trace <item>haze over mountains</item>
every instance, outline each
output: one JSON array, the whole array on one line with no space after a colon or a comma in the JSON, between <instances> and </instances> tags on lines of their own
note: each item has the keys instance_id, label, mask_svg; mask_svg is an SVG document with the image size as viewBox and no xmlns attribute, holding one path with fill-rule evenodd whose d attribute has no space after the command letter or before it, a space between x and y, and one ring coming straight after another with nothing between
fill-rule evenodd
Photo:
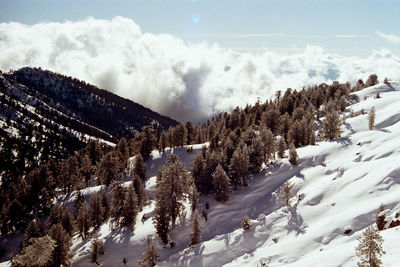
<instances>
[{"instance_id":1,"label":"haze over mountains","mask_svg":"<svg viewBox=\"0 0 400 267\"><path fill-rule=\"evenodd\" d=\"M116 17L111 20L104 20L89 18L74 22L68 21L61 23L42 23L29 25L13 22L0 24L0 69L6 71L27 66L41 67L80 79L113 92L180 121L191 120L196 123L220 112L233 110L237 106L244 107L247 103L252 104L261 96L265 99L273 96L276 90L284 90L288 88L299 88L325 82L329 83L336 80L355 83L359 78L365 80L372 72L383 78L400 79L400 58L387 49L378 49L365 58L340 56L327 51L319 46L309 46L303 50L293 46L292 52L281 52L265 49L256 53L242 53L204 42L195 44L190 44L170 34L155 34L143 32L133 20L121 17ZM397 37L378 32L378 36L395 42ZM353 38L349 34L339 38ZM363 45L362 37L359 46Z\"/></svg>"}]
</instances>

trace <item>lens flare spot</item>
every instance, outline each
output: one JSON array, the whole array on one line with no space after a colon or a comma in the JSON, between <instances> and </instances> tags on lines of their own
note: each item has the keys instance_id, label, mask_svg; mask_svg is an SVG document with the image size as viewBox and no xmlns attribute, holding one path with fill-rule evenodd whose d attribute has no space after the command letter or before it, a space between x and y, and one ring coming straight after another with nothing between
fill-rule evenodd
<instances>
[{"instance_id":1,"label":"lens flare spot","mask_svg":"<svg viewBox=\"0 0 400 267\"><path fill-rule=\"evenodd\" d=\"M195 23L199 23L200 21L200 15L198 14L193 14L192 17L192 21Z\"/></svg>"}]
</instances>

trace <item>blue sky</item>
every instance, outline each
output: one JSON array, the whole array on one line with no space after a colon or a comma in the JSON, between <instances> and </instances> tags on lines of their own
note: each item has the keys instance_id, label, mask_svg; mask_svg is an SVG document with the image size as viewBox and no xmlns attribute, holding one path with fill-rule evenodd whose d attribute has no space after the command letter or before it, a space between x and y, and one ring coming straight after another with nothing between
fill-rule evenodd
<instances>
[{"instance_id":1,"label":"blue sky","mask_svg":"<svg viewBox=\"0 0 400 267\"><path fill-rule=\"evenodd\" d=\"M387 48L396 54L400 54L400 46L378 36L377 31L389 34L400 35L400 4L398 0L307 0L303 1L295 0L276 0L270 1L240 0L139 0L121 1L99 0L92 1L60 0L0 0L0 22L16 21L26 24L35 24L41 22L63 22L67 20L75 21L84 19L90 16L100 19L110 19L116 16L121 16L129 18L136 22L141 28L143 32L160 33L168 33L183 39L187 42L197 42L206 41L211 44L216 43L223 47L231 48L241 51L257 51L263 48L282 51L298 51L310 44L324 47L325 51L342 55L369 56L373 50Z\"/></svg>"}]
</instances>

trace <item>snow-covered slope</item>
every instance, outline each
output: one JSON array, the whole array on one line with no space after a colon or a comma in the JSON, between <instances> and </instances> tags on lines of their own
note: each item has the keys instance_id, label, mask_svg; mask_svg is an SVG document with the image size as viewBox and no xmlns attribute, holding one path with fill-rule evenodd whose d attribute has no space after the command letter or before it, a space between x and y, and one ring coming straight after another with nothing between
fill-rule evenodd
<instances>
[{"instance_id":1,"label":"snow-covered slope","mask_svg":"<svg viewBox=\"0 0 400 267\"><path fill-rule=\"evenodd\" d=\"M358 260L355 255L355 248L358 244L357 239L365 228L374 223L380 204L385 204L387 217L395 220L395 214L400 211L400 107L400 83L391 82L387 85L379 85L354 93L354 103L348 107L342 115L347 117L342 127L342 137L329 142L319 142L314 146L309 146L298 149L299 165L293 166L286 159L278 160L272 165L264 167L261 173L251 178L249 186L238 190L232 193L228 202L221 204L208 197L200 198L199 211L205 210L205 203L209 201L208 220L201 218L202 232L202 242L188 248L190 231L191 215L188 208L170 234L170 239L177 244L174 248L166 247L160 243L151 220L151 214L154 207L154 200L139 213L134 233L128 230L113 230L108 223L99 228L99 237L105 243L105 255L101 257L99 262L101 266L121 266L123 257L127 259L127 266L136 266L145 248L145 240L149 236L161 256L157 266L355 266ZM165 153L154 152L147 162L147 177L146 188L150 194L154 191L155 177L158 168L162 165L169 154L176 152L188 168L195 154L200 151L202 145L196 145L192 153L188 153L185 148L167 149ZM386 253L382 258L383 266L398 266L400 226L381 231L384 240L383 247ZM90 251L90 239L83 241L75 235L73 249L74 255L73 266L93 266L89 259ZM290 207L283 207L278 196L279 187L288 180L295 184ZM376 121L374 130L368 130L368 112L372 107L376 107ZM252 228L245 233L239 223L246 214L251 220ZM86 189L84 193L87 197L93 192L100 190L99 186ZM72 203L72 198L63 200L64 204ZM374 98L378 90L382 98ZM147 219L141 222L143 214L147 214ZM366 114L357 115L362 109ZM350 117L352 113L357 116Z\"/></svg>"}]
</instances>

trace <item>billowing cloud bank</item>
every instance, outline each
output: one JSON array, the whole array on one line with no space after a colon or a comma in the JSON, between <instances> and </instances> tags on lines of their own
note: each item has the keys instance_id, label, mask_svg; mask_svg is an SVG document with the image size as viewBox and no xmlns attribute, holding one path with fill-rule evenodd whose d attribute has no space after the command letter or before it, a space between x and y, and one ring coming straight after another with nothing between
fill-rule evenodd
<instances>
[{"instance_id":1,"label":"billowing cloud bank","mask_svg":"<svg viewBox=\"0 0 400 267\"><path fill-rule=\"evenodd\" d=\"M381 78L400 79L400 59L387 50L374 51L368 58L347 57L325 54L322 48L311 46L297 54L284 54L266 50L258 54L241 54L215 45L201 44L192 45L168 34L156 35L142 32L139 26L129 19L117 17L109 21L90 18L77 22L53 23L43 23L30 26L17 23L0 23L0 69L6 71L26 66L37 66L82 79L149 107L156 111L182 121L190 119L196 122L218 112L233 109L236 105L243 106L247 103L254 103L259 96L263 101L272 96L276 90L284 90L289 87L294 88L335 80L353 82L360 78L365 80L371 73L375 73Z\"/></svg>"}]
</instances>

